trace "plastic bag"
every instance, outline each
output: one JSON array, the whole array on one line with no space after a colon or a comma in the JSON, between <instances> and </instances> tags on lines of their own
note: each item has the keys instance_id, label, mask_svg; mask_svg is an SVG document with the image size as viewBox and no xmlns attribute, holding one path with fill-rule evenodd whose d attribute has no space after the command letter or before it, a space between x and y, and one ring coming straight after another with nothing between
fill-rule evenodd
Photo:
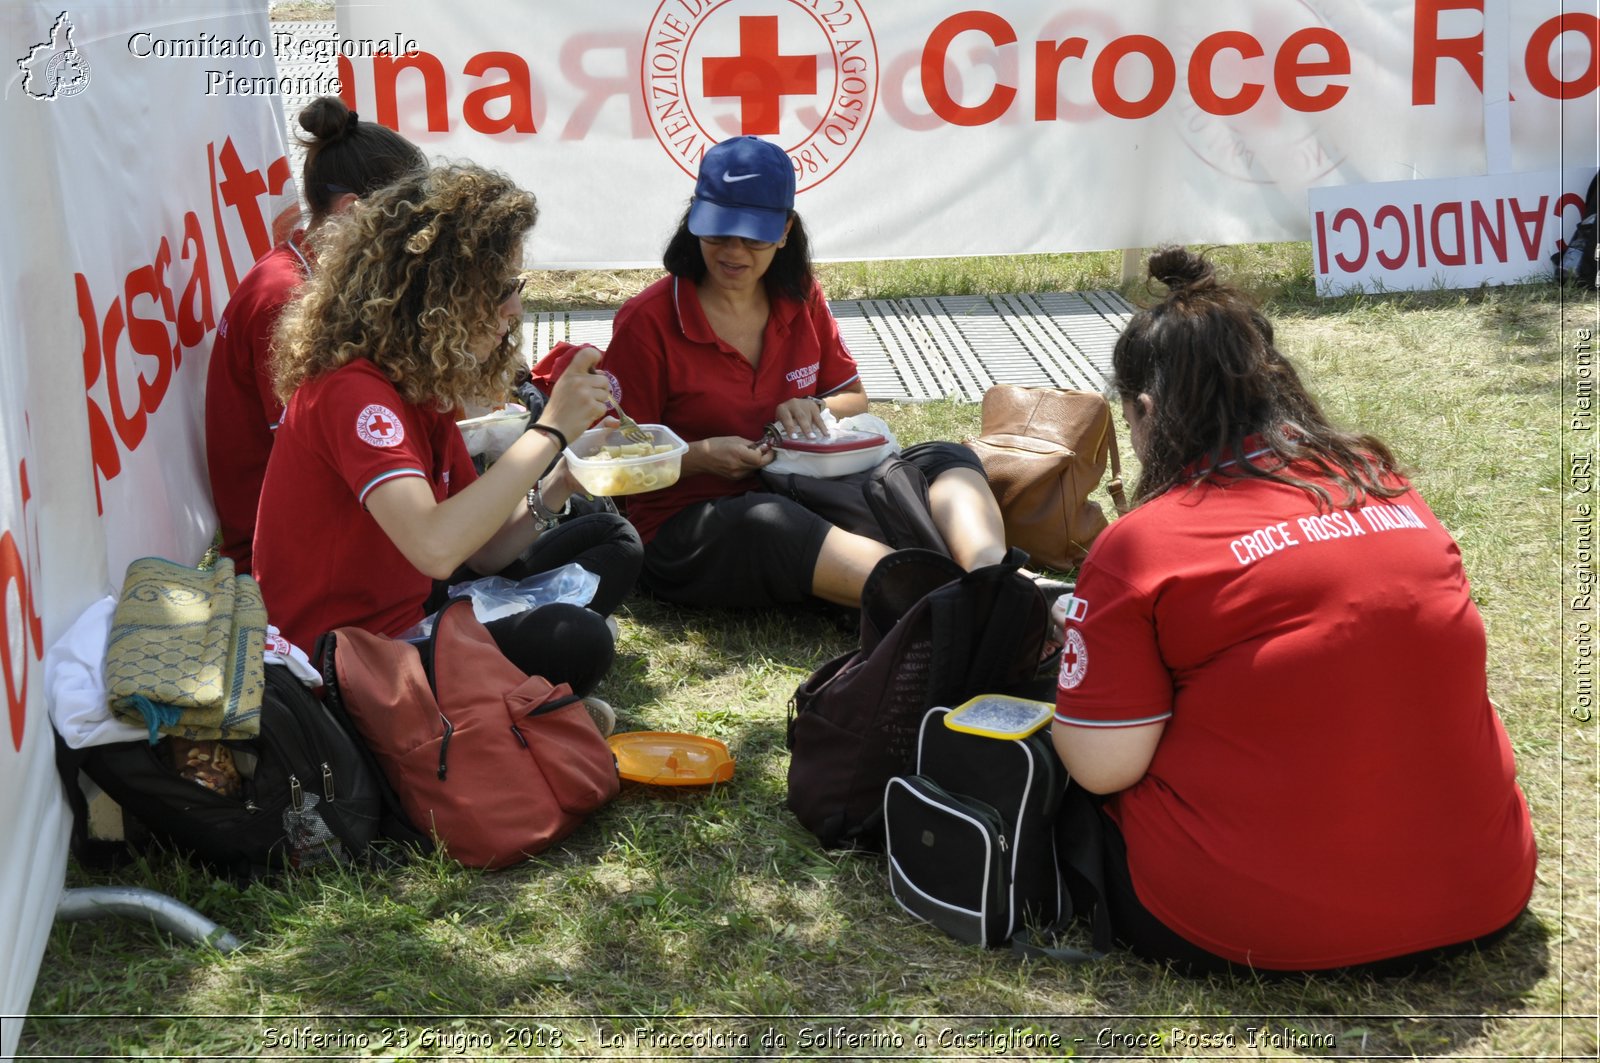
<instances>
[{"instance_id":1,"label":"plastic bag","mask_svg":"<svg viewBox=\"0 0 1600 1063\"><path fill-rule=\"evenodd\" d=\"M507 403L499 408L481 412L473 411L476 415L456 422L470 455L475 457L481 455L489 462L497 460L525 431L530 418L530 411L517 403Z\"/></svg>"},{"instance_id":2,"label":"plastic bag","mask_svg":"<svg viewBox=\"0 0 1600 1063\"><path fill-rule=\"evenodd\" d=\"M471 596L475 618L484 623L535 609L540 606L560 602L582 606L590 603L599 587L600 577L575 563L568 564L515 581L499 576L490 576L453 585L446 590L449 599ZM402 641L421 642L431 634L435 616L430 615L399 636Z\"/></svg>"}]
</instances>

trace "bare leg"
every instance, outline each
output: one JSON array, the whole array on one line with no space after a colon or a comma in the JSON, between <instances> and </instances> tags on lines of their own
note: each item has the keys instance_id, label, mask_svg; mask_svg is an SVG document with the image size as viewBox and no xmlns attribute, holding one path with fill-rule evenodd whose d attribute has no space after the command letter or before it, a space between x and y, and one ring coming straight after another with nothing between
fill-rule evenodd
<instances>
[{"instance_id":1,"label":"bare leg","mask_svg":"<svg viewBox=\"0 0 1600 1063\"><path fill-rule=\"evenodd\" d=\"M859 606L864 582L878 561L892 552L891 548L874 540L835 527L828 532L817 559L812 578L812 594L829 602L849 606Z\"/></svg>"},{"instance_id":2,"label":"bare leg","mask_svg":"<svg viewBox=\"0 0 1600 1063\"><path fill-rule=\"evenodd\" d=\"M929 485L931 514L955 561L968 571L1003 561L1006 549L1003 520L988 484L976 470L958 467L949 469L937 476Z\"/></svg>"}]
</instances>

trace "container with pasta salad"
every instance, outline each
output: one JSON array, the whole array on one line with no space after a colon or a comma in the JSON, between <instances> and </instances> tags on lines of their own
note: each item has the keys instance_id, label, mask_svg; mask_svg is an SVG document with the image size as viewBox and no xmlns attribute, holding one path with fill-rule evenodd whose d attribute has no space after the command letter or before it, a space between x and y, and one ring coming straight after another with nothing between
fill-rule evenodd
<instances>
[{"instance_id":1,"label":"container with pasta salad","mask_svg":"<svg viewBox=\"0 0 1600 1063\"><path fill-rule=\"evenodd\" d=\"M612 497L653 491L672 485L679 478L682 458L688 448L686 443L666 426L646 424L639 426L652 437L652 443L637 443L627 439L616 428L595 428L585 432L570 444L566 452L568 468L587 494Z\"/></svg>"}]
</instances>

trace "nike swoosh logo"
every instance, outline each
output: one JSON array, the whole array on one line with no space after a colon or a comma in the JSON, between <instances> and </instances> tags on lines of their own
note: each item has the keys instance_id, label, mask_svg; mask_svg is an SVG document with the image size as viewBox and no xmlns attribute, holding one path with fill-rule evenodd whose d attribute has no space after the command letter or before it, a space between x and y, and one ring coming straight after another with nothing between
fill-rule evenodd
<instances>
[{"instance_id":1,"label":"nike swoosh logo","mask_svg":"<svg viewBox=\"0 0 1600 1063\"><path fill-rule=\"evenodd\" d=\"M735 183L755 178L761 175L757 173L749 173L736 176L731 174L731 172L725 171L723 178L725 183Z\"/></svg>"}]
</instances>

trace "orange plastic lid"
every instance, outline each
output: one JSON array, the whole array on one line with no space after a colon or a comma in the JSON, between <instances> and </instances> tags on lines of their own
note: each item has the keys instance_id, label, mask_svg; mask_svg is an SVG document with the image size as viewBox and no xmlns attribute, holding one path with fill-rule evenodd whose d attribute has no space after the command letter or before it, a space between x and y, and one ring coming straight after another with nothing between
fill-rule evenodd
<instances>
[{"instance_id":1,"label":"orange plastic lid","mask_svg":"<svg viewBox=\"0 0 1600 1063\"><path fill-rule=\"evenodd\" d=\"M683 733L643 731L613 734L607 741L617 760L620 777L626 780L653 785L682 786L707 785L731 780L735 763L725 744L717 739Z\"/></svg>"}]
</instances>

